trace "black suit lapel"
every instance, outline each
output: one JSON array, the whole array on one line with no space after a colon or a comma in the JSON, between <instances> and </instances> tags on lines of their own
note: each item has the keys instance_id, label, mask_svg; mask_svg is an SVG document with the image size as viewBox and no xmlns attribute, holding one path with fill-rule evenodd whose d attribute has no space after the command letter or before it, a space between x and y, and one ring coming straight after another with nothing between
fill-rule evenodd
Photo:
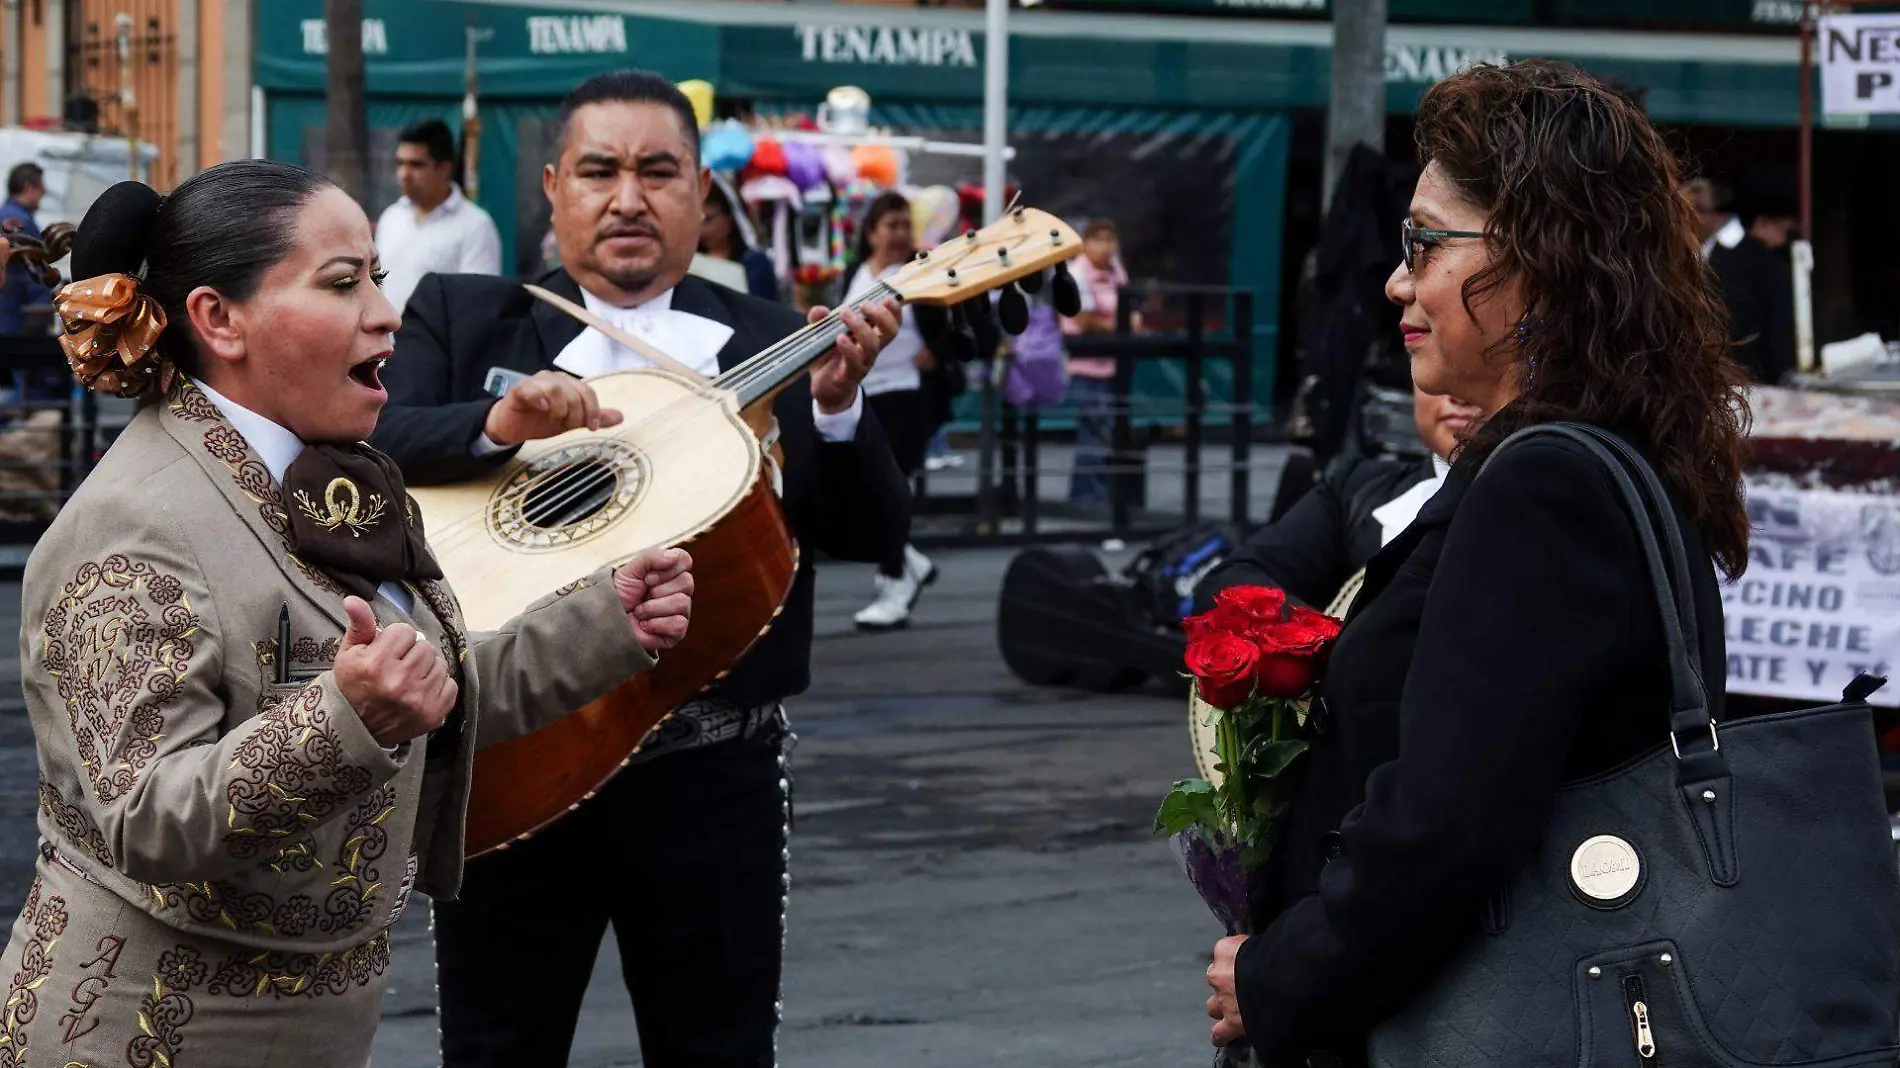
<instances>
[{"instance_id":1,"label":"black suit lapel","mask_svg":"<svg viewBox=\"0 0 1900 1068\"><path fill-rule=\"evenodd\" d=\"M544 363L551 367L558 356L585 328L584 324L560 309L540 299L531 297L534 303L530 313L541 346ZM584 303L579 284L564 270L557 269L536 280L535 284L577 304Z\"/></svg>"},{"instance_id":2,"label":"black suit lapel","mask_svg":"<svg viewBox=\"0 0 1900 1068\"><path fill-rule=\"evenodd\" d=\"M1459 465L1450 472L1441 488L1421 509L1411 524L1367 562L1363 584L1348 613L1349 618L1387 586L1401 566L1412 557L1428 534L1448 526L1476 473L1476 465Z\"/></svg>"},{"instance_id":3,"label":"black suit lapel","mask_svg":"<svg viewBox=\"0 0 1900 1068\"><path fill-rule=\"evenodd\" d=\"M739 322L728 305L714 290L712 285L695 276L688 275L677 284L673 292L672 306L674 310L696 315L732 327L735 331L716 356L721 372L727 371L752 356L762 346L745 324Z\"/></svg>"}]
</instances>

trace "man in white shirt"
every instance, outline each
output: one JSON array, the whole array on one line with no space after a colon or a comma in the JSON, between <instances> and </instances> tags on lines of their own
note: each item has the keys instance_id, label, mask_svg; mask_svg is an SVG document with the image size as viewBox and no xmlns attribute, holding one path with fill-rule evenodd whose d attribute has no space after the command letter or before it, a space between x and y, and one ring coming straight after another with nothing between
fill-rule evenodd
<instances>
[{"instance_id":1,"label":"man in white shirt","mask_svg":"<svg viewBox=\"0 0 1900 1068\"><path fill-rule=\"evenodd\" d=\"M1714 185L1709 179L1699 177L1687 182L1684 188L1697 214L1698 235L1702 240L1702 255L1706 261L1717 247L1733 249L1747 233L1739 218L1732 213L1718 208Z\"/></svg>"},{"instance_id":2,"label":"man in white shirt","mask_svg":"<svg viewBox=\"0 0 1900 1068\"><path fill-rule=\"evenodd\" d=\"M375 232L378 253L387 275L384 285L389 301L400 311L424 275L434 272L497 275L501 273L501 244L497 228L487 212L467 199L453 180L456 154L453 137L445 122L431 118L401 131L396 154L398 183L404 195L381 214Z\"/></svg>"}]
</instances>

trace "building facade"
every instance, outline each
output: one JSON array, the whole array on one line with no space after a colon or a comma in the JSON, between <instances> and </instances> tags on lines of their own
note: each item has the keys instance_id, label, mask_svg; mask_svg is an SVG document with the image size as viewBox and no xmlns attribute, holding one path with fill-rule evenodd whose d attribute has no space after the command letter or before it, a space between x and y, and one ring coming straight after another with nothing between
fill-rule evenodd
<instances>
[{"instance_id":1,"label":"building facade","mask_svg":"<svg viewBox=\"0 0 1900 1068\"><path fill-rule=\"evenodd\" d=\"M78 128L116 137L134 136L159 148L153 180L165 188L211 163L247 155L251 148L253 15L271 6L250 0L12 0L0 7L0 122L11 125Z\"/></svg>"}]
</instances>

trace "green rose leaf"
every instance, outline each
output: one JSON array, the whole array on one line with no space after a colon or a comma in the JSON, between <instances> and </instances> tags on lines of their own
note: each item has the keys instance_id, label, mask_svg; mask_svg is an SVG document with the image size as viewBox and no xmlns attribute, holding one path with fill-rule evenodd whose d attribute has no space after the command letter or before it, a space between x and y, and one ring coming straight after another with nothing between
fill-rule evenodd
<instances>
[{"instance_id":1,"label":"green rose leaf","mask_svg":"<svg viewBox=\"0 0 1900 1068\"><path fill-rule=\"evenodd\" d=\"M1218 811L1215 787L1204 779L1187 779L1176 783L1165 798L1156 816L1155 829L1158 834L1172 835L1198 824L1212 831L1223 831L1224 827Z\"/></svg>"},{"instance_id":2,"label":"green rose leaf","mask_svg":"<svg viewBox=\"0 0 1900 1068\"><path fill-rule=\"evenodd\" d=\"M1298 739L1276 741L1260 737L1249 746L1247 761L1251 766L1252 775L1256 779L1270 779L1282 774L1307 747L1307 742Z\"/></svg>"}]
</instances>

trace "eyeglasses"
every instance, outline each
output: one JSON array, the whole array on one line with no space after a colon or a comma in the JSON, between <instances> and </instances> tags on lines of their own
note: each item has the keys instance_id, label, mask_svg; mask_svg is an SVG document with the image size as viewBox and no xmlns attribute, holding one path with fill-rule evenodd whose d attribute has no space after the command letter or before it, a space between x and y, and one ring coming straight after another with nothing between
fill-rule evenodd
<instances>
[{"instance_id":1,"label":"eyeglasses","mask_svg":"<svg viewBox=\"0 0 1900 1068\"><path fill-rule=\"evenodd\" d=\"M1485 236L1483 232L1421 228L1415 227L1409 219L1402 221L1402 257L1409 272L1416 272L1419 258L1423 255L1425 248L1433 246L1448 238L1481 238Z\"/></svg>"}]
</instances>

